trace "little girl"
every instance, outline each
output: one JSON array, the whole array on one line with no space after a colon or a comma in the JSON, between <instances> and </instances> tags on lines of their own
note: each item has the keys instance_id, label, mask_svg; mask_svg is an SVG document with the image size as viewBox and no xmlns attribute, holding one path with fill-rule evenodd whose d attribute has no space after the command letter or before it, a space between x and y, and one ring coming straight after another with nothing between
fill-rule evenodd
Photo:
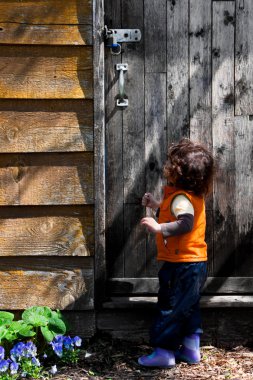
<instances>
[{"instance_id":1,"label":"little girl","mask_svg":"<svg viewBox=\"0 0 253 380\"><path fill-rule=\"evenodd\" d=\"M158 222L151 217L146 217L141 220L141 224L145 226L149 231L156 234L157 252L157 260L164 262L159 272L159 287L156 319L150 331L150 342L154 349L152 354L140 357L138 361L142 366L170 368L174 366L176 361L184 361L191 364L198 363L200 359L200 334L202 333L199 303L201 290L204 284L207 274L207 246L205 240L206 221L204 196L208 193L213 178L213 156L204 146L183 138L178 144L174 144L169 148L168 159L164 167L164 175L169 185L165 187L163 200L159 203L149 192L143 196L142 205L157 210Z\"/></svg>"}]
</instances>

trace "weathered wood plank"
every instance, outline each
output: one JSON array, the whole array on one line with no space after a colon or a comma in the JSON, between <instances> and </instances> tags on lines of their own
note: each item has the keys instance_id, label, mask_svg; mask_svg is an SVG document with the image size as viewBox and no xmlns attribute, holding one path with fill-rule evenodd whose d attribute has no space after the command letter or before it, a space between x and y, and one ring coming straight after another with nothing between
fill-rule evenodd
<instances>
[{"instance_id":1,"label":"weathered wood plank","mask_svg":"<svg viewBox=\"0 0 253 380\"><path fill-rule=\"evenodd\" d=\"M253 293L253 277L208 277L203 290L203 294L217 294L221 295L228 294L233 295L238 294L242 295L247 294L249 295ZM111 278L108 284L108 289L111 294L119 295L121 294L152 295L157 294L159 286L158 278L156 277L154 278Z\"/></svg>"},{"instance_id":2,"label":"weathered wood plank","mask_svg":"<svg viewBox=\"0 0 253 380\"><path fill-rule=\"evenodd\" d=\"M25 98L38 99L89 98L93 98L93 92L92 47L76 47L46 46L29 46L2 46L0 52L0 88L1 98Z\"/></svg>"},{"instance_id":3,"label":"weathered wood plank","mask_svg":"<svg viewBox=\"0 0 253 380\"><path fill-rule=\"evenodd\" d=\"M116 107L116 98L119 92L118 87L118 74L115 69L115 65L121 62L121 56L112 55L108 47L105 51L105 92L106 96L105 100L106 126L105 134L106 146L106 244L107 260L108 276L124 276L124 270L123 242L124 238L123 191L123 172L122 143L123 139L122 122L122 111ZM121 28L121 0L105 1L105 23L110 28Z\"/></svg>"},{"instance_id":4,"label":"weathered wood plank","mask_svg":"<svg viewBox=\"0 0 253 380\"><path fill-rule=\"evenodd\" d=\"M93 151L93 102L90 100L53 100L0 100L0 153L29 152L45 152L78 151Z\"/></svg>"},{"instance_id":5,"label":"weathered wood plank","mask_svg":"<svg viewBox=\"0 0 253 380\"><path fill-rule=\"evenodd\" d=\"M63 216L35 216L18 217L18 211L15 212L15 217L1 217L0 222L0 256L89 256L94 254L94 224L93 209L91 206L87 206L84 211L84 215L78 217L69 215ZM26 209L26 213L30 212Z\"/></svg>"},{"instance_id":6,"label":"weathered wood plank","mask_svg":"<svg viewBox=\"0 0 253 380\"><path fill-rule=\"evenodd\" d=\"M87 152L80 154L77 153L59 154L54 153L30 155L5 154L0 156L0 205L46 205L69 204L86 204L93 203L93 154Z\"/></svg>"},{"instance_id":7,"label":"weathered wood plank","mask_svg":"<svg viewBox=\"0 0 253 380\"><path fill-rule=\"evenodd\" d=\"M34 258L31 262L31 258L17 258L0 258L0 280L1 284L0 295L0 309L19 310L36 305L37 306L45 305L55 309L67 309L84 310L93 308L93 260L86 258L60 258Z\"/></svg>"},{"instance_id":8,"label":"weathered wood plank","mask_svg":"<svg viewBox=\"0 0 253 380\"><path fill-rule=\"evenodd\" d=\"M146 171L146 191L151 192L158 199L162 199L162 193L163 181L162 179L163 165L166 159L167 147L166 118L166 74L154 73L146 73L145 78L145 155ZM147 251L146 255L147 259L146 270L146 276L156 276L158 267L156 257L156 252L155 239L153 234L147 234ZM166 34L165 29L162 33Z\"/></svg>"},{"instance_id":9,"label":"weathered wood plank","mask_svg":"<svg viewBox=\"0 0 253 380\"><path fill-rule=\"evenodd\" d=\"M252 22L253 16L253 2L250 0L236 1L236 35L235 58L235 115L246 115L253 114L253 42L252 38L253 28Z\"/></svg>"},{"instance_id":10,"label":"weathered wood plank","mask_svg":"<svg viewBox=\"0 0 253 380\"><path fill-rule=\"evenodd\" d=\"M214 263L214 272L220 276L233 275L235 270L235 212L233 209L235 202L235 155L234 132L234 28L234 2L230 1L213 1L213 41L212 64L213 70L212 95L213 145L214 152L218 165L214 186L214 250L215 254Z\"/></svg>"},{"instance_id":11,"label":"weathered wood plank","mask_svg":"<svg viewBox=\"0 0 253 380\"><path fill-rule=\"evenodd\" d=\"M205 240L207 244L208 264L208 275L213 277L214 273L214 254L215 256L214 247L214 229L213 225L214 223L213 212L209 210L206 210L206 227Z\"/></svg>"},{"instance_id":12,"label":"weathered wood plank","mask_svg":"<svg viewBox=\"0 0 253 380\"><path fill-rule=\"evenodd\" d=\"M94 178L95 188L94 192L95 212L95 253L96 251L94 273L95 271L95 307L100 307L105 295L106 267L106 250L105 237L106 221L105 216L106 208L105 204L106 200L105 177L105 163L106 159L105 154L105 74L104 47L104 40L103 36L104 24L104 3L99 0L95 0L93 9L94 29L94 53L93 57L94 61L94 144Z\"/></svg>"},{"instance_id":13,"label":"weathered wood plank","mask_svg":"<svg viewBox=\"0 0 253 380\"><path fill-rule=\"evenodd\" d=\"M199 0L190 0L190 14L189 36L190 62L190 134L191 140L202 142L211 149L212 147L212 126L211 117L212 113L211 104L212 73L211 66L211 51L212 11L212 1L210 0L205 1Z\"/></svg>"},{"instance_id":14,"label":"weathered wood plank","mask_svg":"<svg viewBox=\"0 0 253 380\"><path fill-rule=\"evenodd\" d=\"M149 72L166 73L166 4L167 4L166 0L144 0L144 28L145 32L142 38L144 38L145 42L145 72Z\"/></svg>"},{"instance_id":15,"label":"weathered wood plank","mask_svg":"<svg viewBox=\"0 0 253 380\"><path fill-rule=\"evenodd\" d=\"M140 221L143 216L143 208L141 205L125 204L124 211L124 256L125 260L124 267L124 273L125 277L137 277L145 275L146 261L146 257L145 253L146 249L146 241L145 232L144 228L140 225ZM129 257L131 254L131 258Z\"/></svg>"},{"instance_id":16,"label":"weathered wood plank","mask_svg":"<svg viewBox=\"0 0 253 380\"><path fill-rule=\"evenodd\" d=\"M253 275L253 259L252 255L253 249L253 198L252 194L253 184L253 167L252 163L253 141L253 116L248 117L235 117L235 127L236 131L235 138L236 174L236 203L235 207L236 211L236 275Z\"/></svg>"},{"instance_id":17,"label":"weathered wood plank","mask_svg":"<svg viewBox=\"0 0 253 380\"><path fill-rule=\"evenodd\" d=\"M178 0L180 1L169 0L167 8L167 114L168 142L171 143L177 141L182 137L189 137L189 104L188 100L189 94L189 60L188 47L189 7L188 0Z\"/></svg>"},{"instance_id":18,"label":"weathered wood plank","mask_svg":"<svg viewBox=\"0 0 253 380\"><path fill-rule=\"evenodd\" d=\"M125 88L129 101L129 106L123 112L123 165L124 187L124 199L125 203L134 203L140 204L140 201L145 191L145 170L144 123L144 38L139 43L129 43L124 45L124 62L129 64L126 76L126 84ZM143 30L144 23L143 12L144 14L143 4L143 0L122 0L122 28L137 28Z\"/></svg>"},{"instance_id":19,"label":"weathered wood plank","mask_svg":"<svg viewBox=\"0 0 253 380\"><path fill-rule=\"evenodd\" d=\"M34 25L6 23L0 22L0 45L6 44L21 45L92 45L92 25Z\"/></svg>"},{"instance_id":20,"label":"weathered wood plank","mask_svg":"<svg viewBox=\"0 0 253 380\"><path fill-rule=\"evenodd\" d=\"M200 306L203 308L223 308L234 307L238 308L247 307L245 308L253 307L253 296L229 296L202 296L200 300ZM109 309L121 309L150 308L154 308L157 303L157 297L112 297L111 301L110 301L104 303L104 308Z\"/></svg>"},{"instance_id":21,"label":"weathered wood plank","mask_svg":"<svg viewBox=\"0 0 253 380\"><path fill-rule=\"evenodd\" d=\"M241 308L214 308L202 309L203 328L204 333L201 339L202 344L224 347L236 347L240 345L250 345L253 338L252 324L253 312L253 308L247 308L243 314ZM129 310L123 309L119 310L111 309L99 311L97 317L97 325L99 330L110 334L117 339L121 338L127 340L141 344L149 341L149 330L155 316L155 312L154 308L150 309L144 308L142 309L133 309Z\"/></svg>"},{"instance_id":22,"label":"weathered wood plank","mask_svg":"<svg viewBox=\"0 0 253 380\"><path fill-rule=\"evenodd\" d=\"M0 0L0 23L4 22L26 24L64 25L73 24L71 25L85 24L92 25L92 0L68 0L67 2L60 0L21 0L23 1L15 0Z\"/></svg>"}]
</instances>

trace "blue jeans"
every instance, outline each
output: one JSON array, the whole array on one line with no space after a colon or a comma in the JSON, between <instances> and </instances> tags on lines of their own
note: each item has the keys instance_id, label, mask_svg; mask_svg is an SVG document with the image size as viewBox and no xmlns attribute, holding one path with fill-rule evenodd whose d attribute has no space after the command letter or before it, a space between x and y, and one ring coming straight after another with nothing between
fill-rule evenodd
<instances>
[{"instance_id":1,"label":"blue jeans","mask_svg":"<svg viewBox=\"0 0 253 380\"><path fill-rule=\"evenodd\" d=\"M158 292L157 315L153 325L150 330L150 344L154 347L159 347L171 350L177 350L181 344L184 336L196 333L202 333L200 309L199 305L200 293L206 280L207 272L207 262L187 263L175 263L165 262L158 273L160 287Z\"/></svg>"}]
</instances>

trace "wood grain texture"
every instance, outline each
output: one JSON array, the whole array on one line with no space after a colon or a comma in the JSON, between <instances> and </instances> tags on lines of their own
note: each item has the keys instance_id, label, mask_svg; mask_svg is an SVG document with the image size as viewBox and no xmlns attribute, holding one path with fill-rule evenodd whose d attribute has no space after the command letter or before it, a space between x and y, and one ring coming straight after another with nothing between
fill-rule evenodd
<instances>
[{"instance_id":1,"label":"wood grain texture","mask_svg":"<svg viewBox=\"0 0 253 380\"><path fill-rule=\"evenodd\" d=\"M90 205L85 208L84 215L80 216L34 216L18 217L18 211L15 212L15 217L0 218L0 256L89 256L94 254L94 224L93 209ZM26 210L27 214L31 210Z\"/></svg>"},{"instance_id":2,"label":"wood grain texture","mask_svg":"<svg viewBox=\"0 0 253 380\"><path fill-rule=\"evenodd\" d=\"M253 183L253 120L252 116L248 117L235 117L235 141L236 173L236 203L235 207L236 211L236 275L248 276L253 274L253 259L252 255L253 249L253 199L252 195Z\"/></svg>"},{"instance_id":3,"label":"wood grain texture","mask_svg":"<svg viewBox=\"0 0 253 380\"><path fill-rule=\"evenodd\" d=\"M140 221L143 216L143 207L140 205L126 204L124 208L124 256L125 260L124 265L124 273L125 277L138 277L141 275L145 274L146 262L146 257L145 253L146 249L146 244L145 229L140 225Z\"/></svg>"},{"instance_id":4,"label":"wood grain texture","mask_svg":"<svg viewBox=\"0 0 253 380\"><path fill-rule=\"evenodd\" d=\"M94 266L95 278L95 307L100 307L104 299L105 295L106 265L106 251L105 238L106 220L105 211L106 213L105 198L106 194L105 187L105 163L106 159L105 152L105 71L104 44L103 32L104 28L104 3L99 0L95 0L94 4L93 12L94 22L94 101L94 179L95 187L94 191L95 201L95 251L96 253Z\"/></svg>"},{"instance_id":5,"label":"wood grain texture","mask_svg":"<svg viewBox=\"0 0 253 380\"><path fill-rule=\"evenodd\" d=\"M93 72L92 47L77 47L45 46L2 46L0 52L0 90L1 98L38 99L91 98L93 98Z\"/></svg>"},{"instance_id":6,"label":"wood grain texture","mask_svg":"<svg viewBox=\"0 0 253 380\"><path fill-rule=\"evenodd\" d=\"M11 23L0 22L0 45L8 44L19 45L92 45L92 25L34 25Z\"/></svg>"},{"instance_id":7,"label":"wood grain texture","mask_svg":"<svg viewBox=\"0 0 253 380\"><path fill-rule=\"evenodd\" d=\"M129 64L126 76L126 84L125 86L126 94L129 100L129 106L123 112L123 166L124 188L124 202L139 204L142 197L145 191L145 172L144 123L145 123L144 116L144 42L143 38L139 43L131 43L125 44L124 53L124 62ZM137 28L143 30L144 20L143 14L144 12L142 0L122 0L122 28Z\"/></svg>"},{"instance_id":8,"label":"wood grain texture","mask_svg":"<svg viewBox=\"0 0 253 380\"><path fill-rule=\"evenodd\" d=\"M234 209L235 199L235 152L234 133L235 133L234 124L234 22L227 22L228 14L233 20L234 14L234 2L230 1L213 1L213 41L212 64L213 70L212 93L213 145L215 155L218 165L214 187L214 250L215 254L214 263L214 273L221 275L233 275L235 268L235 213Z\"/></svg>"},{"instance_id":9,"label":"wood grain texture","mask_svg":"<svg viewBox=\"0 0 253 380\"><path fill-rule=\"evenodd\" d=\"M251 294L253 285L253 277L208 277L203 290L203 294L209 295L214 294L212 295L219 294L219 295L226 294L241 294L239 295L247 294ZM117 295L122 294L130 294L141 295L148 294L152 295L157 294L159 287L159 281L157 277L155 278L112 278L108 283L108 289L110 289L111 294Z\"/></svg>"},{"instance_id":10,"label":"wood grain texture","mask_svg":"<svg viewBox=\"0 0 253 380\"><path fill-rule=\"evenodd\" d=\"M145 42L145 72L155 72L159 73L166 72L166 8L167 0L144 0L144 32L142 37Z\"/></svg>"},{"instance_id":11,"label":"wood grain texture","mask_svg":"<svg viewBox=\"0 0 253 380\"><path fill-rule=\"evenodd\" d=\"M90 100L70 100L32 100L0 100L0 153L48 152L87 151L93 151L93 102Z\"/></svg>"},{"instance_id":12,"label":"wood grain texture","mask_svg":"<svg viewBox=\"0 0 253 380\"><path fill-rule=\"evenodd\" d=\"M238 0L236 3L236 35L235 58L235 115L249 115L253 114L253 42L252 38L253 28L252 22L253 16L253 2L250 0Z\"/></svg>"},{"instance_id":13,"label":"wood grain texture","mask_svg":"<svg viewBox=\"0 0 253 380\"><path fill-rule=\"evenodd\" d=\"M189 137L189 104L188 100L189 92L189 56L188 51L189 7L188 0L178 0L180 1L169 0L167 8L167 123L168 143L176 142L183 137Z\"/></svg>"},{"instance_id":14,"label":"wood grain texture","mask_svg":"<svg viewBox=\"0 0 253 380\"><path fill-rule=\"evenodd\" d=\"M146 187L146 191L151 192L157 200L162 200L162 189L164 182L162 178L163 166L166 159L167 147L166 114L166 73L146 73L145 78L145 139ZM155 235L151 234L147 234L146 271L146 275L149 276L156 275L158 267L156 257Z\"/></svg>"},{"instance_id":15,"label":"wood grain texture","mask_svg":"<svg viewBox=\"0 0 253 380\"><path fill-rule=\"evenodd\" d=\"M212 149L212 124L211 117L212 113L211 108L211 91L212 87L211 56L211 46L212 16L212 1L192 0L190 3L190 20L189 31L190 53L190 136L191 140L198 141L203 143Z\"/></svg>"},{"instance_id":16,"label":"wood grain texture","mask_svg":"<svg viewBox=\"0 0 253 380\"><path fill-rule=\"evenodd\" d=\"M66 25L71 24L76 25L81 24L88 24L92 25L92 0L70 0L66 1L58 0L21 0L23 1L15 0L0 0L0 22L27 24L39 25L43 24L48 25Z\"/></svg>"},{"instance_id":17,"label":"wood grain texture","mask_svg":"<svg viewBox=\"0 0 253 380\"><path fill-rule=\"evenodd\" d=\"M84 310L93 308L93 260L86 258L75 258L74 260L69 258L49 258L41 258L37 257L32 260L29 258L0 258L0 265L1 266L0 275L1 286L0 293L0 309L18 310L33 306L48 306L54 309L69 309Z\"/></svg>"},{"instance_id":18,"label":"wood grain texture","mask_svg":"<svg viewBox=\"0 0 253 380\"><path fill-rule=\"evenodd\" d=\"M105 51L105 120L106 124L105 129L106 155L106 244L107 266L108 276L116 274L123 277L124 269L123 242L124 240L124 223L123 204L124 200L123 191L124 184L123 179L123 160L122 145L123 137L122 120L123 118L121 109L117 108L116 103L116 99L119 93L118 84L118 74L115 69L115 65L121 62L121 57L112 55L108 47ZM121 28L121 0L105 1L105 22L108 27Z\"/></svg>"},{"instance_id":19,"label":"wood grain texture","mask_svg":"<svg viewBox=\"0 0 253 380\"><path fill-rule=\"evenodd\" d=\"M78 154L72 153L65 154L49 153L46 155L40 154L32 155L12 155L6 154L0 156L0 205L46 205L69 204L86 204L93 203L93 154L89 153Z\"/></svg>"}]
</instances>

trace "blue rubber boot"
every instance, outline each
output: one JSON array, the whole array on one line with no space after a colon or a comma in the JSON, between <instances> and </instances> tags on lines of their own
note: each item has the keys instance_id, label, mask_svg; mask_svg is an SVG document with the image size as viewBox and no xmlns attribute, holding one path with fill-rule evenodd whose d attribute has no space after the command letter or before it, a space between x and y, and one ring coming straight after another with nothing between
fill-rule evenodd
<instances>
[{"instance_id":1,"label":"blue rubber boot","mask_svg":"<svg viewBox=\"0 0 253 380\"><path fill-rule=\"evenodd\" d=\"M148 367L150 367L171 368L175 366L175 357L173 351L166 350L161 348L155 348L153 352L149 355L143 356L138 359L138 363L143 366Z\"/></svg>"},{"instance_id":2,"label":"blue rubber boot","mask_svg":"<svg viewBox=\"0 0 253 380\"><path fill-rule=\"evenodd\" d=\"M185 337L182 344L181 348L175 354L176 360L185 362L189 364L198 364L200 361L200 335L198 334L192 334L190 335Z\"/></svg>"}]
</instances>

